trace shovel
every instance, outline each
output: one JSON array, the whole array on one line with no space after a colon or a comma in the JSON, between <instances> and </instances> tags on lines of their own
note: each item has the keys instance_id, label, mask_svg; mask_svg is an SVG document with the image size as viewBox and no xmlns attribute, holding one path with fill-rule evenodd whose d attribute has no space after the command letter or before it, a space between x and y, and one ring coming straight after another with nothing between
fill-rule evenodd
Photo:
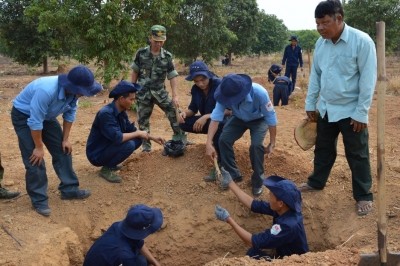
<instances>
[{"instance_id":1,"label":"shovel","mask_svg":"<svg viewBox=\"0 0 400 266\"><path fill-rule=\"evenodd\" d=\"M377 22L377 48L378 68L378 72L377 91L378 89L377 102L378 105L377 110L378 115L377 128L378 128L377 135L377 167L378 207L378 253L372 254L361 254L361 258L358 265L361 266L373 266L377 265L386 266L396 266L400 265L400 253L392 253L387 250L386 226L386 211L385 213L386 206L385 183L385 152L384 143L385 121L385 104L386 82L385 55L385 22Z\"/></svg>"},{"instance_id":2,"label":"shovel","mask_svg":"<svg viewBox=\"0 0 400 266\"><path fill-rule=\"evenodd\" d=\"M182 140L182 141L186 146L187 142L187 136L180 128L179 130L179 134L175 134L172 136L172 140ZM175 107L176 116L177 122L177 126L179 129L179 123L178 119L179 115L179 108Z\"/></svg>"}]
</instances>

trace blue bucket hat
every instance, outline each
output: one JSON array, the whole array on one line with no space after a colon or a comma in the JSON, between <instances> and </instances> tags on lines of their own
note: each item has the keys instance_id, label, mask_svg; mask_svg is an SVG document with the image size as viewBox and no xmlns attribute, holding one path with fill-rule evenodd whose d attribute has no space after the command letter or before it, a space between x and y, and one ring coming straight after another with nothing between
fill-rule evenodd
<instances>
[{"instance_id":1,"label":"blue bucket hat","mask_svg":"<svg viewBox=\"0 0 400 266\"><path fill-rule=\"evenodd\" d=\"M251 78L247 75L243 74L228 74L222 79L221 84L217 88L214 97L216 101L225 106L228 106L232 105L237 104L242 101L251 90L252 88L252 82Z\"/></svg>"},{"instance_id":2,"label":"blue bucket hat","mask_svg":"<svg viewBox=\"0 0 400 266\"><path fill-rule=\"evenodd\" d=\"M125 93L133 93L141 90L141 86L140 85L136 83L132 83L128 81L124 80L123 80L119 82L109 94L109 98L113 98L117 96L121 95Z\"/></svg>"},{"instance_id":3,"label":"blue bucket hat","mask_svg":"<svg viewBox=\"0 0 400 266\"><path fill-rule=\"evenodd\" d=\"M292 35L289 40L290 41L294 39L294 40L298 41L298 39L296 35Z\"/></svg>"},{"instance_id":4,"label":"blue bucket hat","mask_svg":"<svg viewBox=\"0 0 400 266\"><path fill-rule=\"evenodd\" d=\"M197 60L190 65L190 75L185 78L186 80L191 81L197 76L200 75L202 75L209 79L215 76L214 75L211 71L210 72L206 64L202 61Z\"/></svg>"},{"instance_id":5,"label":"blue bucket hat","mask_svg":"<svg viewBox=\"0 0 400 266\"><path fill-rule=\"evenodd\" d=\"M68 74L60 74L58 77L58 82L63 88L67 90L73 94L81 94L87 96L92 96L98 93L102 88L102 86L94 80L94 76L90 69L82 65L78 65L71 69Z\"/></svg>"},{"instance_id":6,"label":"blue bucket hat","mask_svg":"<svg viewBox=\"0 0 400 266\"><path fill-rule=\"evenodd\" d=\"M139 204L131 207L127 214L126 218L119 223L119 228L124 235L130 239L141 240L145 239L149 235L157 231L161 226L163 222L163 218L161 210L157 208L151 208L143 204Z\"/></svg>"},{"instance_id":7,"label":"blue bucket hat","mask_svg":"<svg viewBox=\"0 0 400 266\"><path fill-rule=\"evenodd\" d=\"M288 207L297 212L301 212L302 208L301 203L302 199L301 198L301 194L296 185L291 181L279 176L273 175L275 176L270 176L264 180L264 184L274 195L285 203Z\"/></svg>"}]
</instances>

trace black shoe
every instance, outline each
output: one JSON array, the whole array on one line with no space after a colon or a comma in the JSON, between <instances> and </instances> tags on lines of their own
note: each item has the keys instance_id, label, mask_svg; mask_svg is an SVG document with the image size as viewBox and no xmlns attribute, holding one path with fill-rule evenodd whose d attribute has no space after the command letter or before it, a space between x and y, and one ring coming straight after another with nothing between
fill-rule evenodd
<instances>
[{"instance_id":1,"label":"black shoe","mask_svg":"<svg viewBox=\"0 0 400 266\"><path fill-rule=\"evenodd\" d=\"M39 207L34 207L35 211L40 214L44 216L49 216L51 213L51 209L47 206L37 206Z\"/></svg>"},{"instance_id":2,"label":"black shoe","mask_svg":"<svg viewBox=\"0 0 400 266\"><path fill-rule=\"evenodd\" d=\"M62 194L61 197L62 200L68 200L79 199L83 199L89 197L91 195L91 191L89 190L77 190L75 195L73 196L68 196L68 197Z\"/></svg>"},{"instance_id":3,"label":"black shoe","mask_svg":"<svg viewBox=\"0 0 400 266\"><path fill-rule=\"evenodd\" d=\"M255 197L257 197L261 195L263 191L263 187L259 187L261 188L254 188L253 187L252 192Z\"/></svg>"},{"instance_id":4,"label":"black shoe","mask_svg":"<svg viewBox=\"0 0 400 266\"><path fill-rule=\"evenodd\" d=\"M12 199L18 197L20 194L20 192L16 192L10 191L0 186L0 199Z\"/></svg>"},{"instance_id":5,"label":"black shoe","mask_svg":"<svg viewBox=\"0 0 400 266\"><path fill-rule=\"evenodd\" d=\"M236 178L233 178L233 180L235 183L239 183L243 181L243 180L242 176L240 176Z\"/></svg>"}]
</instances>

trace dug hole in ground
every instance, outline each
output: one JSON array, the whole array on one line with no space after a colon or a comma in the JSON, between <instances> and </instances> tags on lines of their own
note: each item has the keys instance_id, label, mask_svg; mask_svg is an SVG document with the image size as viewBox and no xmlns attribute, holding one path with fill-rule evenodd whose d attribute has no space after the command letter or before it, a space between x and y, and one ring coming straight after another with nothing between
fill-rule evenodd
<instances>
[{"instance_id":1,"label":"dug hole in ground","mask_svg":"<svg viewBox=\"0 0 400 266\"><path fill-rule=\"evenodd\" d=\"M165 222L159 231L145 239L146 244L162 265L321 265L357 265L360 254L370 254L377 251L377 212L376 205L370 214L360 217L356 214L356 204L352 197L351 174L345 158L341 135L338 142L338 155L327 185L323 191L303 195L303 207L304 223L311 252L301 256L296 255L269 263L253 260L244 255L248 248L228 224L217 220L213 211L216 204L227 209L235 221L251 233L259 233L272 226L272 217L252 213L239 202L231 191L220 191L217 184L203 182L203 178L212 168L213 164L205 155L206 135L188 134L188 139L197 143L188 147L183 157L176 158L161 156L163 147L153 143L153 152L146 154L134 153L123 163L124 167L117 174L123 178L123 182L118 184L109 183L98 176L100 168L92 166L87 160L85 152L86 141L95 115L99 109L109 102L107 91L91 98L81 98L76 121L72 128L70 139L73 145L73 166L79 178L81 189L91 189L92 195L85 200L63 201L57 188L59 180L51 166L51 157L46 151L45 158L49 183L48 192L51 217L43 217L34 211L25 190L25 170L21 159L16 135L10 120L11 101L29 82L39 77L39 74L29 75L25 67L14 64L6 58L0 58L0 71L4 71L0 81L0 148L5 174L3 184L7 189L21 191L24 195L14 200L1 200L0 205L0 222L22 242L22 247L4 231L0 228L0 265L81 265L86 253L95 240L101 236L113 222L122 220L130 206L141 203L162 209ZM295 90L287 107L275 107L279 121L276 148L274 154L265 160L265 175L281 175L298 184L305 182L313 167L313 150L302 151L293 140L293 128L305 117L304 102L308 77L300 76L297 83L300 88ZM400 169L398 132L400 132L400 97L387 94L386 102L386 135L387 227L388 249L393 252L400 252L400 192L399 177ZM221 77L229 73L247 73L258 83L264 86L272 98L272 85L268 83L266 73L274 58L238 58L231 67L214 66L211 70ZM251 196L250 176L252 171L249 159L249 135L247 132L235 145L236 161L245 179L239 186ZM376 138L376 95L370 113L370 151L373 180L372 192L376 193ZM151 134L162 136L167 140L173 137L167 118L157 106L151 118ZM190 102L191 83L184 80L186 68L177 63L177 69L182 73L178 78L178 94L182 109L186 109ZM258 199L268 200L270 192L266 189ZM128 111L131 121L137 121L136 112ZM264 141L266 146L269 142L269 134Z\"/></svg>"}]
</instances>

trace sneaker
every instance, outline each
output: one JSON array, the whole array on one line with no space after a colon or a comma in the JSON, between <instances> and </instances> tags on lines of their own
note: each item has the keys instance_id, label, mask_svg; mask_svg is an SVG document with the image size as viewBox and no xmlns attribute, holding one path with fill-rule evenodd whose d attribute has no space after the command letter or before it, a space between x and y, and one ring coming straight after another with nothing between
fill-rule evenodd
<instances>
[{"instance_id":1,"label":"sneaker","mask_svg":"<svg viewBox=\"0 0 400 266\"><path fill-rule=\"evenodd\" d=\"M61 195L61 199L64 200L81 199L83 199L89 197L91 195L91 191L89 190L77 190L75 195L73 196L66 196L63 194Z\"/></svg>"},{"instance_id":2,"label":"sneaker","mask_svg":"<svg viewBox=\"0 0 400 266\"><path fill-rule=\"evenodd\" d=\"M106 166L103 166L100 171L99 174L99 176L110 182L115 183L120 183L122 180L122 178L116 175L114 171Z\"/></svg>"},{"instance_id":3,"label":"sneaker","mask_svg":"<svg viewBox=\"0 0 400 266\"><path fill-rule=\"evenodd\" d=\"M12 199L18 197L20 194L20 192L16 192L8 191L7 189L0 187L0 199Z\"/></svg>"},{"instance_id":4,"label":"sneaker","mask_svg":"<svg viewBox=\"0 0 400 266\"><path fill-rule=\"evenodd\" d=\"M216 169L214 166L210 173L206 176L204 177L204 181L207 182L212 182L217 181L217 176Z\"/></svg>"},{"instance_id":5,"label":"sneaker","mask_svg":"<svg viewBox=\"0 0 400 266\"><path fill-rule=\"evenodd\" d=\"M47 206L40 206L38 207L34 207L35 211L40 214L44 216L49 216L51 213L51 209Z\"/></svg>"},{"instance_id":6,"label":"sneaker","mask_svg":"<svg viewBox=\"0 0 400 266\"><path fill-rule=\"evenodd\" d=\"M144 149L140 152L143 153L150 153L151 151L151 149Z\"/></svg>"}]
</instances>

